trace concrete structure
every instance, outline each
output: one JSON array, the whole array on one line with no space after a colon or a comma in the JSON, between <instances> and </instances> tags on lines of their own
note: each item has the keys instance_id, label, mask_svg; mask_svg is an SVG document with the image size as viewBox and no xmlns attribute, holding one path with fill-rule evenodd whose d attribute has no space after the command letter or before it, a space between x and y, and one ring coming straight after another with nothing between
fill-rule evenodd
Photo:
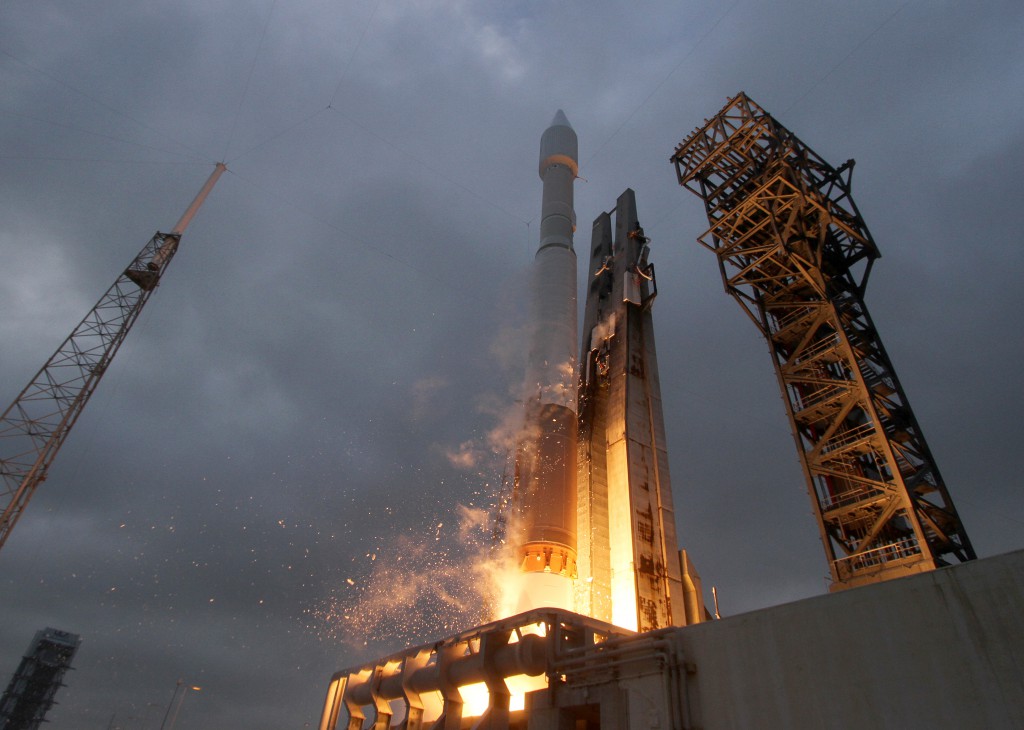
<instances>
[{"instance_id":1,"label":"concrete structure","mask_svg":"<svg viewBox=\"0 0 1024 730\"><path fill-rule=\"evenodd\" d=\"M515 499L517 518L512 525L518 561L525 574L525 588L518 610L551 605L567 608L573 607L572 579L576 577L576 554L577 344L577 260L573 245L574 228L573 187L578 171L577 137L561 109L541 137L539 171L543 184L539 247L533 264L530 307L528 364L523 396L526 404L525 429L517 450Z\"/></svg>"},{"instance_id":2,"label":"concrete structure","mask_svg":"<svg viewBox=\"0 0 1024 730\"><path fill-rule=\"evenodd\" d=\"M814 598L709 623L617 640L621 661L604 658L612 653L591 650L547 704L541 695L527 697L530 730L563 728L554 719L578 712L575 708L597 705L598 725L588 721L587 728L688 728L708 730L736 730L752 728L1003 728L1024 728L1024 551L848 591Z\"/></svg>"},{"instance_id":3,"label":"concrete structure","mask_svg":"<svg viewBox=\"0 0 1024 730\"><path fill-rule=\"evenodd\" d=\"M508 707L499 677L524 671L548 677L548 687L526 694L523 712L488 712L475 720L430 722L420 715L402 728L521 728L527 730L618 730L658 728L677 730L746 730L750 728L846 728L1015 729L1024 725L1024 550L706 623L633 635L584 617L553 611L520 617L516 627L498 622L449 640L408 650L375 664L339 672L333 677L319 730L334 730L343 705L359 714L364 703L389 708L380 690L412 686L414 676L447 684L450 698L460 676L475 682L486 676L494 706ZM545 637L509 638L530 622L546 625ZM393 717L385 711L373 727L386 728ZM454 647L454 656L438 658ZM444 671L457 663L462 671Z\"/></svg>"}]
</instances>

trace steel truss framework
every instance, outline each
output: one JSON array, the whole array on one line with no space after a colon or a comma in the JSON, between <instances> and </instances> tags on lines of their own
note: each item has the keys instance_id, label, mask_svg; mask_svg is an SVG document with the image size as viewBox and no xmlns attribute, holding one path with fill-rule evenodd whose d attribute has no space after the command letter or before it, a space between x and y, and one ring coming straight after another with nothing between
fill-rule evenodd
<instances>
[{"instance_id":1,"label":"steel truss framework","mask_svg":"<svg viewBox=\"0 0 1024 730\"><path fill-rule=\"evenodd\" d=\"M862 298L872 264L880 254L850 194L852 159L836 170L741 92L720 113L680 143L672 157L679 183L703 199L710 227L697 241L716 253L725 286L767 339L788 412L831 571L834 590L869 583L975 558L975 553Z\"/></svg>"},{"instance_id":2,"label":"steel truss framework","mask_svg":"<svg viewBox=\"0 0 1024 730\"><path fill-rule=\"evenodd\" d=\"M139 314L158 284L178 248L181 236L226 168L218 162L198 194L169 233L156 233L0 417L0 545L1 549L39 484L45 480L49 467Z\"/></svg>"},{"instance_id":3,"label":"steel truss framework","mask_svg":"<svg viewBox=\"0 0 1024 730\"><path fill-rule=\"evenodd\" d=\"M157 232L7 409L0 418L0 498L3 511L0 517L0 548L4 545L10 533L39 484L45 480L50 465L146 302L156 287L178 247L181 234Z\"/></svg>"},{"instance_id":4,"label":"steel truss framework","mask_svg":"<svg viewBox=\"0 0 1024 730\"><path fill-rule=\"evenodd\" d=\"M68 669L81 641L78 635L54 629L48 628L37 632L28 651L21 661L0 701L0 728L7 730L38 730L55 701L56 692L63 686L62 679Z\"/></svg>"}]
</instances>

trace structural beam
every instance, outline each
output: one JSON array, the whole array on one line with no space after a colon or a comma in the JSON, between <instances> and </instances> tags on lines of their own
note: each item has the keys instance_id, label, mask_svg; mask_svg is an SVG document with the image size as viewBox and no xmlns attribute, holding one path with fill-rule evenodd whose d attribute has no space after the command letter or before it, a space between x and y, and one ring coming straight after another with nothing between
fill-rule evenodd
<instances>
[{"instance_id":1,"label":"structural beam","mask_svg":"<svg viewBox=\"0 0 1024 730\"><path fill-rule=\"evenodd\" d=\"M717 255L725 287L766 338L783 395L832 576L833 590L929 570L976 556L863 299L872 264L880 254L850 194L853 160L835 169L744 94L738 94L712 119L684 140L671 158L680 184L703 199L710 228L697 240Z\"/></svg>"}]
</instances>

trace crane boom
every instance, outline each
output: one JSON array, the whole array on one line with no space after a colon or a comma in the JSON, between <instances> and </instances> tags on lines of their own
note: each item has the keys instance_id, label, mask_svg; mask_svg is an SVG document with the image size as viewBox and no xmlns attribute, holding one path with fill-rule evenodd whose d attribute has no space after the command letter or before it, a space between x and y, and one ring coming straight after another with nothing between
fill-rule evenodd
<instances>
[{"instance_id":1,"label":"crane boom","mask_svg":"<svg viewBox=\"0 0 1024 730\"><path fill-rule=\"evenodd\" d=\"M1 549L39 484L45 480L49 467L139 314L158 284L177 249L182 233L226 167L219 162L198 195L171 233L156 233L31 380L0 418L0 545Z\"/></svg>"}]
</instances>

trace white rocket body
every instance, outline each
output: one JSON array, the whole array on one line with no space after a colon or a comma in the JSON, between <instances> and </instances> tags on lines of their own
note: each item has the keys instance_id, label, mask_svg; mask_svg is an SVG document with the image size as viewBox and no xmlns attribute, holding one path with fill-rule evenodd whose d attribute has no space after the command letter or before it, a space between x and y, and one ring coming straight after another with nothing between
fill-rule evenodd
<instances>
[{"instance_id":1,"label":"white rocket body","mask_svg":"<svg viewBox=\"0 0 1024 730\"><path fill-rule=\"evenodd\" d=\"M539 396L541 402L565 406L575 413L577 409L576 351L577 347L577 261L573 246L575 215L573 207L573 185L578 173L578 148L576 134L560 109L541 139L539 173L543 182L542 211L540 222L540 240L534 263L531 296L531 334L527 380L527 397Z\"/></svg>"},{"instance_id":2,"label":"white rocket body","mask_svg":"<svg viewBox=\"0 0 1024 730\"><path fill-rule=\"evenodd\" d=\"M519 447L517 465L522 523L517 540L518 556L526 585L521 609L551 605L572 610L572 581L576 576L577 355L577 261L573 246L575 215L573 208L573 185L578 172L578 139L561 109L541 138L539 172L543 185L539 248L534 259L531 292L529 348L524 398L526 405L526 433Z\"/></svg>"}]
</instances>

